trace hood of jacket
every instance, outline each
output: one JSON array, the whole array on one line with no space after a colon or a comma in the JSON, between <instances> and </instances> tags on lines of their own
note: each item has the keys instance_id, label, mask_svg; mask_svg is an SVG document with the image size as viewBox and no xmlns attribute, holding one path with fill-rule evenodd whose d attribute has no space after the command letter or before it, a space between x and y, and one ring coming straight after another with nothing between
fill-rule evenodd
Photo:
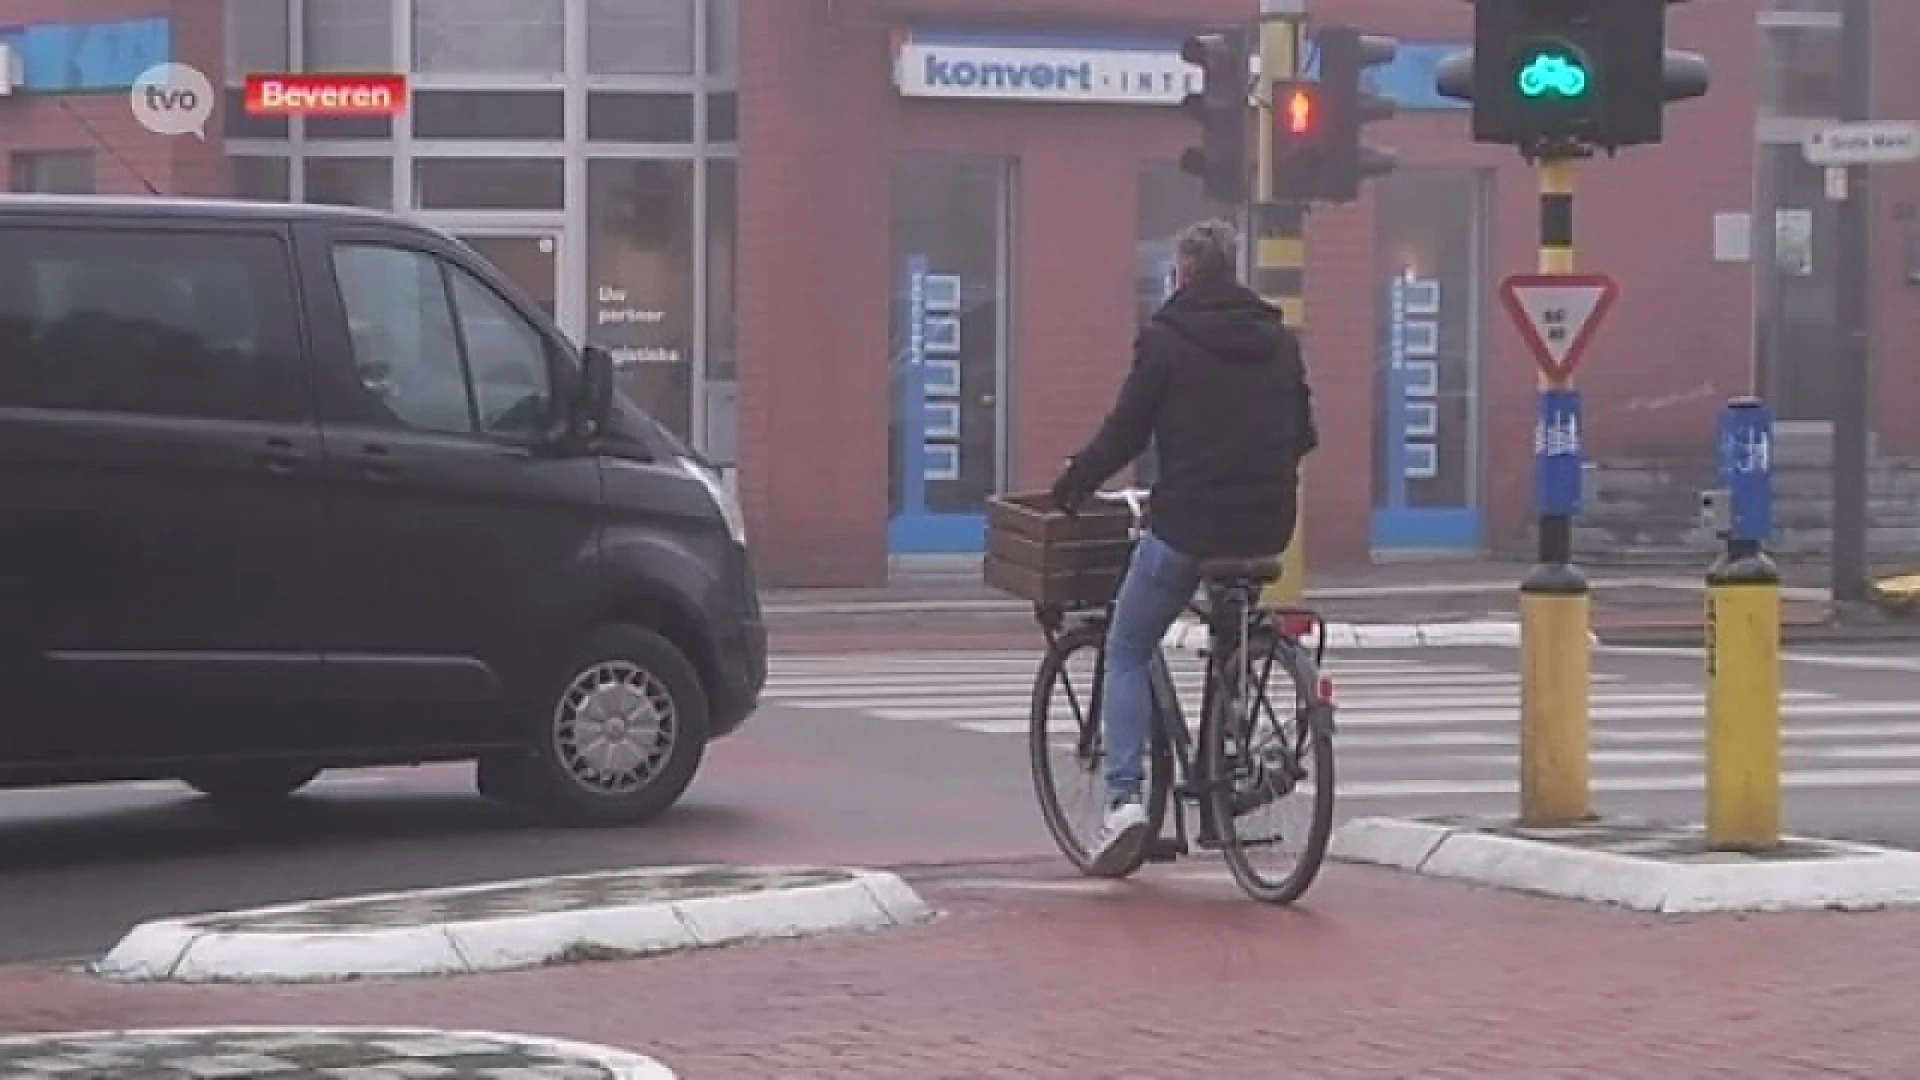
<instances>
[{"instance_id":1,"label":"hood of jacket","mask_svg":"<svg viewBox=\"0 0 1920 1080\"><path fill-rule=\"evenodd\" d=\"M1247 363L1269 362L1285 332L1282 311L1240 284L1204 289L1186 288L1174 294L1155 315L1153 320L1224 361Z\"/></svg>"}]
</instances>

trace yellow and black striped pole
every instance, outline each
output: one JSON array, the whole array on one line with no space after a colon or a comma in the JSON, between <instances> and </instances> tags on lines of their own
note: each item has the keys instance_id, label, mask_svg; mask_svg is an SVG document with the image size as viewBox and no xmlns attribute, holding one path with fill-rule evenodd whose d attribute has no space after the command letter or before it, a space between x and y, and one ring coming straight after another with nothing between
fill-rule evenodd
<instances>
[{"instance_id":1,"label":"yellow and black striped pole","mask_svg":"<svg viewBox=\"0 0 1920 1080\"><path fill-rule=\"evenodd\" d=\"M1306 322L1305 289L1305 205L1298 203L1281 203L1272 198L1277 179L1273 174L1273 133L1274 82L1297 78L1302 56L1303 5L1269 0L1263 4L1260 26L1260 66L1257 152L1257 181L1251 226L1256 239L1253 290L1282 309L1290 326L1304 337ZM1303 473L1296 501L1299 511L1292 540L1284 552L1282 577L1265 589L1264 602L1276 605L1299 604L1305 593L1305 486Z\"/></svg>"},{"instance_id":2,"label":"yellow and black striped pole","mask_svg":"<svg viewBox=\"0 0 1920 1080\"><path fill-rule=\"evenodd\" d=\"M1538 520L1538 562L1520 588L1521 648L1520 802L1522 823L1531 826L1569 825L1590 818L1590 599L1587 579L1572 563L1572 518L1543 508ZM1574 159L1549 158L1540 165L1540 273L1567 274L1574 271ZM1572 390L1571 373L1556 377L1540 376L1540 392Z\"/></svg>"}]
</instances>

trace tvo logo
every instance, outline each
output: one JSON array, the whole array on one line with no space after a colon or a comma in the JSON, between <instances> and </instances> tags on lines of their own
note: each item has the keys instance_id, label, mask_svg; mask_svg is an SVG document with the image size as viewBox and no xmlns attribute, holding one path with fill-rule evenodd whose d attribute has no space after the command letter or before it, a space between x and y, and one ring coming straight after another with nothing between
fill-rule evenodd
<instances>
[{"instance_id":1,"label":"tvo logo","mask_svg":"<svg viewBox=\"0 0 1920 1080\"><path fill-rule=\"evenodd\" d=\"M192 134L205 140L205 129L214 109L216 93L207 77L193 66L170 62L155 65L142 72L134 81L130 90L130 104L136 120L147 131L164 135Z\"/></svg>"}]
</instances>

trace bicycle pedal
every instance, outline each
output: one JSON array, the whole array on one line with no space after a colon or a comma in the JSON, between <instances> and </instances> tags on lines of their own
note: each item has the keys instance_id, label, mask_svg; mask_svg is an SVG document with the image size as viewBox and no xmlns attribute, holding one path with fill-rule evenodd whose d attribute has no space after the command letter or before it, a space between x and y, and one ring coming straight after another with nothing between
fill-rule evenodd
<instances>
[{"instance_id":1,"label":"bicycle pedal","mask_svg":"<svg viewBox=\"0 0 1920 1080\"><path fill-rule=\"evenodd\" d=\"M1149 845L1146 856L1147 861L1155 863L1172 862L1189 854L1188 846L1177 837L1158 838Z\"/></svg>"}]
</instances>

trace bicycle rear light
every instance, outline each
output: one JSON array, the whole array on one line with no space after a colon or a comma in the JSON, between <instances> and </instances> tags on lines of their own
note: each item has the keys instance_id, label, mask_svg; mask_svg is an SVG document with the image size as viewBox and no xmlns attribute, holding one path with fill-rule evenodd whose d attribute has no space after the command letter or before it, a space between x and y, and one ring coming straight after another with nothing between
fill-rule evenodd
<instances>
[{"instance_id":1,"label":"bicycle rear light","mask_svg":"<svg viewBox=\"0 0 1920 1080\"><path fill-rule=\"evenodd\" d=\"M1322 675L1319 680L1317 690L1318 699L1322 702L1331 704L1335 699L1335 684L1333 679L1329 676Z\"/></svg>"},{"instance_id":2,"label":"bicycle rear light","mask_svg":"<svg viewBox=\"0 0 1920 1080\"><path fill-rule=\"evenodd\" d=\"M1314 614L1306 612L1288 612L1280 615L1278 620L1280 632L1285 636L1297 641L1313 634L1318 624L1318 619Z\"/></svg>"}]
</instances>

